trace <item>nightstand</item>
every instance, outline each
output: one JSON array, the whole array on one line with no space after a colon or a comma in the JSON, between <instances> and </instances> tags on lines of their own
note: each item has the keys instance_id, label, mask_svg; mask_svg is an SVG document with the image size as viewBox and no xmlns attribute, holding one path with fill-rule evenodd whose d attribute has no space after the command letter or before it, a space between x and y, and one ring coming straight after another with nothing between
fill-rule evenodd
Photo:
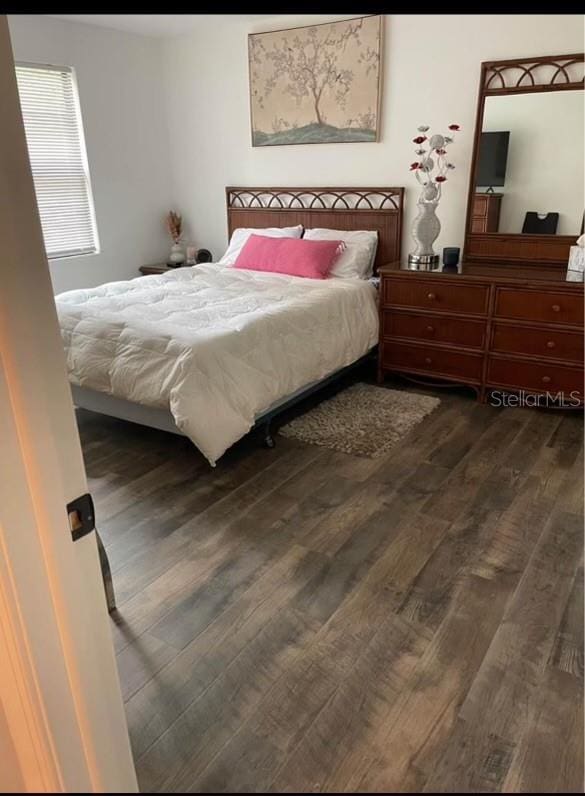
<instances>
[{"instance_id":1,"label":"nightstand","mask_svg":"<svg viewBox=\"0 0 585 796\"><path fill-rule=\"evenodd\" d=\"M161 274L177 270L178 268L187 267L185 264L180 266L174 267L167 266L164 262L160 264L144 265L139 268L139 270L142 275L146 275Z\"/></svg>"}]
</instances>

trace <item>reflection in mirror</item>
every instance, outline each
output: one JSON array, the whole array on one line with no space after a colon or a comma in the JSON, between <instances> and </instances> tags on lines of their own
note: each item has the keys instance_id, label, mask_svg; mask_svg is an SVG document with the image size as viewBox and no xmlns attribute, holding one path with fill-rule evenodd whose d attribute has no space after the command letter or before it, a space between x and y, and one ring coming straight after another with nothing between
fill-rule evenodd
<instances>
[{"instance_id":1,"label":"reflection in mirror","mask_svg":"<svg viewBox=\"0 0 585 796\"><path fill-rule=\"evenodd\" d=\"M476 189L472 210L471 231L475 233L485 232L578 235L582 229L584 206L584 154L582 145L584 133L584 91L567 91L537 92L486 97L475 179Z\"/></svg>"}]
</instances>

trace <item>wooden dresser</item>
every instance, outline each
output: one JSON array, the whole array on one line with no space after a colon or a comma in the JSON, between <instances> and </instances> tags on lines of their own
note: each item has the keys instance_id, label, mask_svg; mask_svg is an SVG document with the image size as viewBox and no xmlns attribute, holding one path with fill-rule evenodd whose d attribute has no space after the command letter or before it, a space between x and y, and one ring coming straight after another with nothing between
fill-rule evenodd
<instances>
[{"instance_id":1,"label":"wooden dresser","mask_svg":"<svg viewBox=\"0 0 585 796\"><path fill-rule=\"evenodd\" d=\"M504 194L498 193L474 193L471 209L471 233L487 233L498 232L502 198Z\"/></svg>"},{"instance_id":2,"label":"wooden dresser","mask_svg":"<svg viewBox=\"0 0 585 796\"><path fill-rule=\"evenodd\" d=\"M480 400L484 400L491 391L565 394L567 402L572 392L583 402L583 331L584 293L582 284L507 277L495 274L486 276L400 270L398 262L380 268L380 321L379 378L382 382L386 371L400 372L428 382L444 380L474 387Z\"/></svg>"}]
</instances>

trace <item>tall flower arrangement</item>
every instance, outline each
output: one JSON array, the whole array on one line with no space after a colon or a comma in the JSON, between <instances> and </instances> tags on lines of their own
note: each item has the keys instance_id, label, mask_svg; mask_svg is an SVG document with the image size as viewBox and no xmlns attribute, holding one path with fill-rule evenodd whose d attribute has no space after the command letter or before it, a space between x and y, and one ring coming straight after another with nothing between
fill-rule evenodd
<instances>
[{"instance_id":1,"label":"tall flower arrangement","mask_svg":"<svg viewBox=\"0 0 585 796\"><path fill-rule=\"evenodd\" d=\"M174 244L176 244L181 240L182 226L182 216L171 209L165 219L165 224Z\"/></svg>"},{"instance_id":2,"label":"tall flower arrangement","mask_svg":"<svg viewBox=\"0 0 585 796\"><path fill-rule=\"evenodd\" d=\"M423 187L433 183L438 188L435 192L436 198L440 198L442 184L447 181L447 173L455 168L454 164L447 158L447 149L454 140L453 136L440 134L430 134L430 126L422 125L418 127L419 134L412 140L417 146L414 153L420 158L410 164L410 170L414 172L417 180ZM448 129L452 132L457 132L461 129L459 124L449 124Z\"/></svg>"},{"instance_id":3,"label":"tall flower arrangement","mask_svg":"<svg viewBox=\"0 0 585 796\"><path fill-rule=\"evenodd\" d=\"M434 251L433 245L440 232L441 224L435 212L441 198L442 186L447 180L447 173L456 167L447 157L448 148L454 139L451 135L431 134L429 126L422 125L418 127L418 134L412 141L416 146L415 153L418 159L410 164L410 170L414 172L421 189L417 203L418 213L412 224L412 235L415 245L414 251L409 254L409 268L420 269L429 269L438 265L439 257ZM457 124L449 124L449 132L458 132L461 127Z\"/></svg>"},{"instance_id":4,"label":"tall flower arrangement","mask_svg":"<svg viewBox=\"0 0 585 796\"><path fill-rule=\"evenodd\" d=\"M168 264L174 266L181 265L185 259L185 255L181 247L180 243L183 230L182 216L171 209L165 218L165 226L170 235L173 242L168 262Z\"/></svg>"}]
</instances>

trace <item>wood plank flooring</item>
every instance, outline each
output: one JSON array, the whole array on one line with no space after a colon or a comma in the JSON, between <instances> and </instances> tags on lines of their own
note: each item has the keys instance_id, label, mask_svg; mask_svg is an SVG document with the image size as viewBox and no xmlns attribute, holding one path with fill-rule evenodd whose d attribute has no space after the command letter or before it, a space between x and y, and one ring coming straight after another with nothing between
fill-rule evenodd
<instances>
[{"instance_id":1,"label":"wood plank flooring","mask_svg":"<svg viewBox=\"0 0 585 796\"><path fill-rule=\"evenodd\" d=\"M78 415L90 487L95 499L98 525L110 558L119 608L111 623L141 791L232 792L583 792L583 423L581 414L483 406L456 392L437 392L443 403L397 448L380 459L358 458L278 437L276 450L263 449L254 438L242 441L212 470L186 440L82 411Z\"/></svg>"}]
</instances>

